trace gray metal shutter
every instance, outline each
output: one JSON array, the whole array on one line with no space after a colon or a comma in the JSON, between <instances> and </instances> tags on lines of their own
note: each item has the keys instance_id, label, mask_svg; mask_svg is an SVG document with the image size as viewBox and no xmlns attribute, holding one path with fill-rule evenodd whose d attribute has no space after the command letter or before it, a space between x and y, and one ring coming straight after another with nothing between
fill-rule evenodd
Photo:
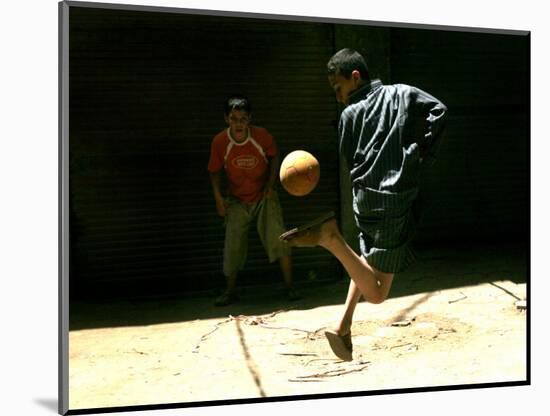
<instances>
[{"instance_id":1,"label":"gray metal shutter","mask_svg":"<svg viewBox=\"0 0 550 416\"><path fill-rule=\"evenodd\" d=\"M228 94L238 91L249 95L253 106L254 123L267 128L276 138L282 156L295 149L305 149L316 155L321 163L321 181L314 193L302 198L293 197L279 190L287 227L295 226L325 211L338 207L338 166L335 131L330 123L335 117L334 101L326 80L325 65L332 52L331 27L325 24L98 9L70 7L70 120L71 287L73 295L135 295L142 292L152 295L213 288L223 285L222 258L224 228L216 212L207 170L211 138L224 127L222 104ZM299 281L313 275L322 278L334 278L339 272L335 259L322 249L294 250L295 279ZM282 281L277 264L270 265L252 226L247 266L239 280L241 285Z\"/></svg>"}]
</instances>

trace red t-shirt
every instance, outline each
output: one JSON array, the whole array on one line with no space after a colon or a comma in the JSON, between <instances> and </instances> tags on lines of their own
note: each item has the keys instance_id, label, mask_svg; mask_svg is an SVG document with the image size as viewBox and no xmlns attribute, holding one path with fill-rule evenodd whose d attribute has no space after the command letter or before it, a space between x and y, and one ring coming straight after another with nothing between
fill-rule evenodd
<instances>
[{"instance_id":1,"label":"red t-shirt","mask_svg":"<svg viewBox=\"0 0 550 416\"><path fill-rule=\"evenodd\" d=\"M269 175L269 165L268 158L274 157L277 153L276 143L270 133L265 128L254 126L249 126L249 135L245 142L239 143L229 136L229 129L225 129L214 137L212 141L210 157L208 165L208 172L215 173L225 168L228 178L230 194L237 198L242 202L253 203L261 199L263 190Z\"/></svg>"}]
</instances>

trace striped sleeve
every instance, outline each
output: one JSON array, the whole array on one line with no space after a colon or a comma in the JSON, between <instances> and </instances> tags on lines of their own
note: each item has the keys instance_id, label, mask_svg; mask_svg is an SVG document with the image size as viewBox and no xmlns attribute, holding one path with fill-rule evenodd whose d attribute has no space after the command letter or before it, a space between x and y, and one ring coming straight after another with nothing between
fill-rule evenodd
<instances>
[{"instance_id":1,"label":"striped sleeve","mask_svg":"<svg viewBox=\"0 0 550 416\"><path fill-rule=\"evenodd\" d=\"M424 128L423 137L419 137L419 145L421 152L421 157L430 163L434 161L441 142L441 139L444 128L447 115L447 107L440 101L431 95L415 87L412 87L411 99L413 100L412 104L424 121Z\"/></svg>"},{"instance_id":2,"label":"striped sleeve","mask_svg":"<svg viewBox=\"0 0 550 416\"><path fill-rule=\"evenodd\" d=\"M353 125L352 114L349 108L341 114L338 128L339 144L339 152L342 159L348 169L351 170L353 166L353 158L354 152L353 139Z\"/></svg>"}]
</instances>

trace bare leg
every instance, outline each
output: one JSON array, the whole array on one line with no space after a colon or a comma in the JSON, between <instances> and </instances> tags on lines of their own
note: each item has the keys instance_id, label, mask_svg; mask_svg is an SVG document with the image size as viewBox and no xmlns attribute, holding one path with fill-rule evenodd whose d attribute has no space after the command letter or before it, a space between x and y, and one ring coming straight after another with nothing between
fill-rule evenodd
<instances>
[{"instance_id":1,"label":"bare leg","mask_svg":"<svg viewBox=\"0 0 550 416\"><path fill-rule=\"evenodd\" d=\"M337 327L336 328L336 332L340 335L345 335L351 332L351 326L353 322L353 315L357 304L362 296L359 290L353 280L350 280L348 292L345 304L345 309L341 319Z\"/></svg>"},{"instance_id":2,"label":"bare leg","mask_svg":"<svg viewBox=\"0 0 550 416\"><path fill-rule=\"evenodd\" d=\"M237 298L235 292L237 276L237 272L235 272L226 277L226 286L227 284L226 290L221 296L216 299L215 304L217 306L224 306L229 304L233 302Z\"/></svg>"},{"instance_id":3,"label":"bare leg","mask_svg":"<svg viewBox=\"0 0 550 416\"><path fill-rule=\"evenodd\" d=\"M292 274L292 259L290 255L286 255L281 257L279 261L286 287L286 293L288 300L293 301L301 299L301 295L297 292L294 289Z\"/></svg>"},{"instance_id":4,"label":"bare leg","mask_svg":"<svg viewBox=\"0 0 550 416\"><path fill-rule=\"evenodd\" d=\"M280 257L279 262L281 270L285 284L288 289L292 289L293 287L292 268L292 262L291 257L290 255L287 255Z\"/></svg>"},{"instance_id":5,"label":"bare leg","mask_svg":"<svg viewBox=\"0 0 550 416\"><path fill-rule=\"evenodd\" d=\"M393 279L394 274L381 272L370 266L364 258L357 255L346 242L338 229L335 219L324 223L319 227L297 235L288 241L290 246L312 246L319 245L323 247L333 254L341 263L363 296L368 302L377 304L382 302L387 298Z\"/></svg>"},{"instance_id":6,"label":"bare leg","mask_svg":"<svg viewBox=\"0 0 550 416\"><path fill-rule=\"evenodd\" d=\"M237 277L237 273L235 272L228 276L226 276L226 282L227 286L226 293L229 294L234 294L235 290Z\"/></svg>"},{"instance_id":7,"label":"bare leg","mask_svg":"<svg viewBox=\"0 0 550 416\"><path fill-rule=\"evenodd\" d=\"M346 242L338 229L335 219L324 223L319 227L300 233L292 238L288 242L290 246L313 246L320 245L329 251L341 262L351 279L345 306L345 311L335 332L326 331L325 335L334 354L343 360L347 361L352 360L351 326L354 312L361 295L370 303L381 303L387 298L393 279L394 274L379 271L370 266L364 258L357 255Z\"/></svg>"},{"instance_id":8,"label":"bare leg","mask_svg":"<svg viewBox=\"0 0 550 416\"><path fill-rule=\"evenodd\" d=\"M354 281L350 279L349 287L346 299L344 313L335 329L325 331L325 336L334 354L339 358L345 361L349 361L353 359L353 347L351 335L351 328L353 321L353 315L358 302L361 298L361 293Z\"/></svg>"}]
</instances>

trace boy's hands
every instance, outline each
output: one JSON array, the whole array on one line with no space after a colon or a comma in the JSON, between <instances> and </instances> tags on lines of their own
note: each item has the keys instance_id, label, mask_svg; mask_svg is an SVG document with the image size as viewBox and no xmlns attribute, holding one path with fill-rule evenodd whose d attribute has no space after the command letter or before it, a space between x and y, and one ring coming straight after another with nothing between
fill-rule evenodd
<instances>
[{"instance_id":1,"label":"boy's hands","mask_svg":"<svg viewBox=\"0 0 550 416\"><path fill-rule=\"evenodd\" d=\"M227 205L223 197L216 197L216 207L218 215L222 217L225 217L227 208Z\"/></svg>"},{"instance_id":2,"label":"boy's hands","mask_svg":"<svg viewBox=\"0 0 550 416\"><path fill-rule=\"evenodd\" d=\"M269 185L266 185L263 191L263 198L268 198L272 196L274 191L273 192L273 187L268 184Z\"/></svg>"}]
</instances>

